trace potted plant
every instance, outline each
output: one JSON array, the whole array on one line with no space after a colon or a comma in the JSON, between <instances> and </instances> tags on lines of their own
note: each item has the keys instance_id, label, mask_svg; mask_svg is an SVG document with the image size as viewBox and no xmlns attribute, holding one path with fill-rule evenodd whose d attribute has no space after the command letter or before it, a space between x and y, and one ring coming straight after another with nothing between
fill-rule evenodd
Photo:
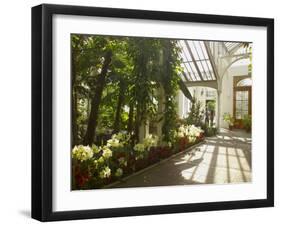
<instances>
[{"instance_id":1,"label":"potted plant","mask_svg":"<svg viewBox=\"0 0 281 226\"><path fill-rule=\"evenodd\" d=\"M251 132L251 128L252 122L251 115L246 115L243 117L243 121L242 119L244 129L248 132Z\"/></svg>"},{"instance_id":2,"label":"potted plant","mask_svg":"<svg viewBox=\"0 0 281 226\"><path fill-rule=\"evenodd\" d=\"M230 114L231 113L226 113L223 115L223 119L227 124L228 122L229 130L232 130L234 125L235 120L234 119Z\"/></svg>"}]
</instances>

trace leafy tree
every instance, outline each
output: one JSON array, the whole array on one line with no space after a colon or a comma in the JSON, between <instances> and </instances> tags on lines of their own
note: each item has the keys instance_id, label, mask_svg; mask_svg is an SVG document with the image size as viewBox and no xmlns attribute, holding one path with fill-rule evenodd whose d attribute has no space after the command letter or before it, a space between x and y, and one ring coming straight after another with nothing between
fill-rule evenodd
<instances>
[{"instance_id":1,"label":"leafy tree","mask_svg":"<svg viewBox=\"0 0 281 226\"><path fill-rule=\"evenodd\" d=\"M162 129L163 137L163 141L169 142L172 141L173 135L174 130L175 130L177 110L176 105L176 100L175 100L178 89L178 80L179 82L178 69L179 63L177 60L178 52L177 54L178 49L176 48L175 41L166 40L162 40L161 42L163 54L163 61L161 83L163 85L165 96L165 104L164 117L164 121Z\"/></svg>"},{"instance_id":2,"label":"leafy tree","mask_svg":"<svg viewBox=\"0 0 281 226\"><path fill-rule=\"evenodd\" d=\"M128 126L131 130L132 117L134 117L134 135L133 137L136 142L139 138L139 128L142 123L152 114L156 112L156 106L153 102L155 82L154 84L154 64L158 64L157 59L159 52L158 43L158 39L136 38L130 40L129 49L129 53L132 58L133 66L133 81L132 86L130 90L131 94L130 109L129 118L129 122Z\"/></svg>"},{"instance_id":3,"label":"leafy tree","mask_svg":"<svg viewBox=\"0 0 281 226\"><path fill-rule=\"evenodd\" d=\"M90 145L97 141L97 136L104 134L116 133L121 130L125 130L132 135L132 144L136 143L139 138L139 127L149 119L156 118L159 99L156 91L160 88L164 90L164 110L162 120L164 120L162 131L163 132L165 141L170 141L172 132L175 126L176 112L176 103L175 98L180 84L182 90L184 84L178 82L181 71L180 62L176 41L152 38L140 38L99 36L77 35L75 34L71 36L72 46L72 145L81 144Z\"/></svg>"},{"instance_id":4,"label":"leafy tree","mask_svg":"<svg viewBox=\"0 0 281 226\"><path fill-rule=\"evenodd\" d=\"M193 98L189 114L187 118L187 124L191 125L200 126L202 126L201 125L203 121L204 115L204 110L200 110L202 109L202 105L201 102L196 100L196 98Z\"/></svg>"}]
</instances>

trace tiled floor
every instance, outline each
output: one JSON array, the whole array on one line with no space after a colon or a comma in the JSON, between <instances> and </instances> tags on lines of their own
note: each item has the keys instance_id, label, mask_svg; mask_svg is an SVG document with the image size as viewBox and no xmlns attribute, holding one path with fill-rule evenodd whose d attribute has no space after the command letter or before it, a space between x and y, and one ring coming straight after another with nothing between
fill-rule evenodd
<instances>
[{"instance_id":1,"label":"tiled floor","mask_svg":"<svg viewBox=\"0 0 281 226\"><path fill-rule=\"evenodd\" d=\"M129 179L118 184L112 187L134 187L157 186L177 185L200 184L214 184L237 183L251 182L251 135L242 131L235 131L221 130L220 134L215 137L207 138L206 142L195 148L192 150L191 154L183 153L174 157L147 170L142 173L129 178Z\"/></svg>"}]
</instances>

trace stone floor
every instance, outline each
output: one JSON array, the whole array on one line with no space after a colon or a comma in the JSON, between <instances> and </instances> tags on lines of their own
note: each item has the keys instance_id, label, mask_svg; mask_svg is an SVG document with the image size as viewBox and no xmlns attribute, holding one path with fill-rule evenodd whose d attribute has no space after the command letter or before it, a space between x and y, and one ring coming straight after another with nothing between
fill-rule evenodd
<instances>
[{"instance_id":1,"label":"stone floor","mask_svg":"<svg viewBox=\"0 0 281 226\"><path fill-rule=\"evenodd\" d=\"M222 129L217 137L206 138L206 142L193 149L191 153L182 153L171 158L143 172L117 184L111 187L135 187L158 186L178 185L199 184L214 184L237 183L251 182L251 135L242 131L230 131Z\"/></svg>"}]
</instances>

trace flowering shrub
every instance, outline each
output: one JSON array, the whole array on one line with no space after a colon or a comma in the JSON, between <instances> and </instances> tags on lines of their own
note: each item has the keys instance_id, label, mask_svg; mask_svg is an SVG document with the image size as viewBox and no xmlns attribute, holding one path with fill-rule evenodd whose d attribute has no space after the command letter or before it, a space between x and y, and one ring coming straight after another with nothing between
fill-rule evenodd
<instances>
[{"instance_id":1,"label":"flowering shrub","mask_svg":"<svg viewBox=\"0 0 281 226\"><path fill-rule=\"evenodd\" d=\"M139 143L134 146L134 150L137 152L141 152L140 153L145 151L145 146L143 145L145 144Z\"/></svg>"},{"instance_id":2,"label":"flowering shrub","mask_svg":"<svg viewBox=\"0 0 281 226\"><path fill-rule=\"evenodd\" d=\"M79 146L75 146L72 151L72 158L78 160L82 162L91 158L92 158L93 154L93 150L88 146L78 145Z\"/></svg>"},{"instance_id":3,"label":"flowering shrub","mask_svg":"<svg viewBox=\"0 0 281 226\"><path fill-rule=\"evenodd\" d=\"M92 148L93 154L96 154L100 152L101 150L99 147L94 144L93 144L91 148Z\"/></svg>"},{"instance_id":4,"label":"flowering shrub","mask_svg":"<svg viewBox=\"0 0 281 226\"><path fill-rule=\"evenodd\" d=\"M192 141L195 142L197 138L201 136L204 132L203 130L198 127L197 127L193 125L181 125L178 130L176 134L176 138L180 138L187 137Z\"/></svg>"},{"instance_id":5,"label":"flowering shrub","mask_svg":"<svg viewBox=\"0 0 281 226\"><path fill-rule=\"evenodd\" d=\"M175 139L177 143L178 147L178 151L181 151L185 149L189 146L204 138L203 137L204 131L198 127L197 127L193 125L181 125L175 134Z\"/></svg>"},{"instance_id":6,"label":"flowering shrub","mask_svg":"<svg viewBox=\"0 0 281 226\"><path fill-rule=\"evenodd\" d=\"M153 146L157 145L158 139L159 138L155 135L149 134L145 139L144 137L143 143L145 148L149 148Z\"/></svg>"},{"instance_id":7,"label":"flowering shrub","mask_svg":"<svg viewBox=\"0 0 281 226\"><path fill-rule=\"evenodd\" d=\"M201 133L204 133L202 132L204 131L199 128L193 125L181 125L178 130L176 135L178 138L185 137L199 137Z\"/></svg>"},{"instance_id":8,"label":"flowering shrub","mask_svg":"<svg viewBox=\"0 0 281 226\"><path fill-rule=\"evenodd\" d=\"M72 150L73 188L78 189L99 188L133 172L144 168L150 164L154 164L164 158L168 157L177 151L184 150L189 145L193 144L203 138L203 131L199 128L192 125L189 126L181 125L175 133L174 137L175 143L164 143L160 146L157 146L158 142L158 137L150 134L141 142L136 144L132 147L130 143L130 135L123 133L113 134L109 140L107 140L106 144L101 146L92 145L91 147L82 145L74 146Z\"/></svg>"},{"instance_id":9,"label":"flowering shrub","mask_svg":"<svg viewBox=\"0 0 281 226\"><path fill-rule=\"evenodd\" d=\"M194 126L195 125L191 125L190 127L189 125L189 134L188 135L192 137L199 137L202 132L203 134L203 130L199 128Z\"/></svg>"},{"instance_id":10,"label":"flowering shrub","mask_svg":"<svg viewBox=\"0 0 281 226\"><path fill-rule=\"evenodd\" d=\"M135 158L136 160L143 159L145 157L147 150L147 149L144 144L140 143L139 143L135 145L133 149L134 149L135 153Z\"/></svg>"},{"instance_id":11,"label":"flowering shrub","mask_svg":"<svg viewBox=\"0 0 281 226\"><path fill-rule=\"evenodd\" d=\"M99 174L100 178L103 178L101 179L105 178L109 178L111 175L111 169L107 166L103 168Z\"/></svg>"},{"instance_id":12,"label":"flowering shrub","mask_svg":"<svg viewBox=\"0 0 281 226\"><path fill-rule=\"evenodd\" d=\"M107 141L107 146L110 147L116 148L121 147L123 147L123 143L121 142L116 138L112 138Z\"/></svg>"},{"instance_id":13,"label":"flowering shrub","mask_svg":"<svg viewBox=\"0 0 281 226\"><path fill-rule=\"evenodd\" d=\"M110 159L108 158L112 157L112 152L109 148L108 146L104 146L102 149L102 156L106 159Z\"/></svg>"},{"instance_id":14,"label":"flowering shrub","mask_svg":"<svg viewBox=\"0 0 281 226\"><path fill-rule=\"evenodd\" d=\"M121 177L123 174L123 172L122 168L118 168L115 173L116 178L117 177Z\"/></svg>"},{"instance_id":15,"label":"flowering shrub","mask_svg":"<svg viewBox=\"0 0 281 226\"><path fill-rule=\"evenodd\" d=\"M129 134L118 132L120 133L114 134L112 135L111 140L110 138L107 142L107 146L110 147L117 148L121 147L121 148L128 144L130 139L130 135Z\"/></svg>"},{"instance_id":16,"label":"flowering shrub","mask_svg":"<svg viewBox=\"0 0 281 226\"><path fill-rule=\"evenodd\" d=\"M127 159L126 161L125 157L120 157L118 160L118 161L120 165L120 166L125 167L127 167Z\"/></svg>"},{"instance_id":17,"label":"flowering shrub","mask_svg":"<svg viewBox=\"0 0 281 226\"><path fill-rule=\"evenodd\" d=\"M154 136L150 134L145 138L144 138L142 143L139 143L135 145L133 149L134 149L136 156L136 160L142 159L148 156L148 152L152 146L156 146L158 141L158 137L154 135Z\"/></svg>"}]
</instances>

